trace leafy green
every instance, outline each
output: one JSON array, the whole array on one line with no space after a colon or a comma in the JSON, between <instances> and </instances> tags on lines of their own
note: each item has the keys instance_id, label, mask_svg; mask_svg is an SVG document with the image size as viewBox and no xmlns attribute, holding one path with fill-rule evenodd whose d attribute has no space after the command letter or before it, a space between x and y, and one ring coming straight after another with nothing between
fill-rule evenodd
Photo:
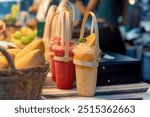
<instances>
[{"instance_id":1,"label":"leafy green","mask_svg":"<svg viewBox=\"0 0 150 117\"><path fill-rule=\"evenodd\" d=\"M85 43L87 40L85 38L81 38L77 41L80 43Z\"/></svg>"}]
</instances>

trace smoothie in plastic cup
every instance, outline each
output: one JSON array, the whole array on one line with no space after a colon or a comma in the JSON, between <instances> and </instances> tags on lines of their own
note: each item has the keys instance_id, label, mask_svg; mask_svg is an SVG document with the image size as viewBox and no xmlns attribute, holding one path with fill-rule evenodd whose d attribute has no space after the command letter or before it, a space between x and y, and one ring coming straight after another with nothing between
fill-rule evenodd
<instances>
[{"instance_id":1,"label":"smoothie in plastic cup","mask_svg":"<svg viewBox=\"0 0 150 117\"><path fill-rule=\"evenodd\" d=\"M71 89L73 87L74 75L74 70L73 57L74 55L72 51L73 51L73 46L70 45L72 45L70 42L69 47L69 57L72 58L70 61L65 61L67 62L59 60L55 60L55 56L59 57L57 58L62 57L64 57L65 53L65 43L64 46L60 46L60 42L58 45L54 45L53 48L54 53L55 69L56 81L56 85L58 89Z\"/></svg>"},{"instance_id":2,"label":"smoothie in plastic cup","mask_svg":"<svg viewBox=\"0 0 150 117\"><path fill-rule=\"evenodd\" d=\"M87 65L76 64L76 62L75 62L76 78L77 91L78 95L83 96L94 96L96 91L97 75L97 67L87 66L89 65L85 66ZM75 60L79 60L80 62L84 61L82 62L93 62L94 60L94 53L95 53L93 48L95 47L93 46L91 47L89 46L85 43L81 43L77 45L74 50L74 58Z\"/></svg>"},{"instance_id":3,"label":"smoothie in plastic cup","mask_svg":"<svg viewBox=\"0 0 150 117\"><path fill-rule=\"evenodd\" d=\"M54 39L50 41L50 46L49 44L50 52L50 58L49 56L50 62L50 68L52 76L51 77L53 81L56 81L55 71L55 67L54 54L52 48L54 45L58 45L58 42L62 39L59 37L54 37Z\"/></svg>"}]
</instances>

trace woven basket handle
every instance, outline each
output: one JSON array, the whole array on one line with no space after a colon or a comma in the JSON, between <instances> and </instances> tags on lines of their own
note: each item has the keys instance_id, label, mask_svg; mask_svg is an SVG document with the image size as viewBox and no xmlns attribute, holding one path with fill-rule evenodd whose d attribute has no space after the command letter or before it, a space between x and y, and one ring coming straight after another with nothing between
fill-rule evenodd
<instances>
[{"instance_id":1,"label":"woven basket handle","mask_svg":"<svg viewBox=\"0 0 150 117\"><path fill-rule=\"evenodd\" d=\"M6 58L10 66L11 70L12 71L16 71L16 69L13 61L11 57L7 51L3 48L0 47L0 51Z\"/></svg>"},{"instance_id":2,"label":"woven basket handle","mask_svg":"<svg viewBox=\"0 0 150 117\"><path fill-rule=\"evenodd\" d=\"M92 34L94 29L96 35L95 44L95 51L94 58L94 62L96 62L99 54L100 52L99 39L99 35L98 26L97 19L94 13L92 12L87 12L84 17L81 28L80 34L80 38L83 38L84 37L85 27L87 20L90 14L92 17L92 21L91 32Z\"/></svg>"}]
</instances>

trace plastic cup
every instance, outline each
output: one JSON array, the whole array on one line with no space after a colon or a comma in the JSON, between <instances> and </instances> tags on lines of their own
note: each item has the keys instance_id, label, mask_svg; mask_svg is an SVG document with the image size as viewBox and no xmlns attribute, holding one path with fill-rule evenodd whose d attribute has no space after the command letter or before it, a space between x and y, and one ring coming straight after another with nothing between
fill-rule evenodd
<instances>
[{"instance_id":1,"label":"plastic cup","mask_svg":"<svg viewBox=\"0 0 150 117\"><path fill-rule=\"evenodd\" d=\"M89 15L93 16L92 17L91 30L91 35L94 31L95 33L95 38L94 43L89 43L89 41L84 43L79 43L76 47L75 45L74 54L74 58L73 62L75 63L76 69L76 79L77 91L78 95L82 96L86 96L86 97L90 96L94 96L96 91L97 76L98 66L98 57L100 53L99 42L99 37L97 19L94 13L92 12L87 12L84 16L81 28L80 34L80 38L83 38L84 36L85 29L85 25L88 19ZM90 41L93 42L93 40Z\"/></svg>"},{"instance_id":2,"label":"plastic cup","mask_svg":"<svg viewBox=\"0 0 150 117\"><path fill-rule=\"evenodd\" d=\"M89 66L85 64L87 63L84 63L82 66L82 62L92 62L94 61L94 54L93 49L87 46L87 47L83 45L83 49L82 46L78 49L75 49L74 52L74 59L80 61L80 63L79 64L75 62L76 78L77 91L78 95L83 96L90 97L95 95L96 89L97 77L97 73L98 67L94 66Z\"/></svg>"},{"instance_id":3,"label":"plastic cup","mask_svg":"<svg viewBox=\"0 0 150 117\"><path fill-rule=\"evenodd\" d=\"M55 64L54 57L53 49L52 49L54 45L58 45L58 41L59 43L61 39L60 37L54 37L52 41L51 39L49 46L50 52L49 58L50 62L50 68L52 76L51 77L54 82L56 82L55 68Z\"/></svg>"},{"instance_id":4,"label":"plastic cup","mask_svg":"<svg viewBox=\"0 0 150 117\"><path fill-rule=\"evenodd\" d=\"M50 65L51 75L51 79L54 81L56 81L55 74L55 67L54 60L54 56L55 55L51 54L50 55L49 60L50 58ZM52 53L54 52L51 51L51 53ZM52 48L52 46L49 47Z\"/></svg>"},{"instance_id":5,"label":"plastic cup","mask_svg":"<svg viewBox=\"0 0 150 117\"><path fill-rule=\"evenodd\" d=\"M57 88L60 89L71 89L73 87L74 75L74 67L73 60L68 61L54 60L55 66L56 83ZM60 57L64 57L65 53L65 44L64 42L64 46L60 46L60 41L58 45L54 45L53 48L54 54L54 58L55 56ZM73 47L72 48L71 43L70 41L69 52L69 57L73 57L74 56L73 51L72 53Z\"/></svg>"}]
</instances>

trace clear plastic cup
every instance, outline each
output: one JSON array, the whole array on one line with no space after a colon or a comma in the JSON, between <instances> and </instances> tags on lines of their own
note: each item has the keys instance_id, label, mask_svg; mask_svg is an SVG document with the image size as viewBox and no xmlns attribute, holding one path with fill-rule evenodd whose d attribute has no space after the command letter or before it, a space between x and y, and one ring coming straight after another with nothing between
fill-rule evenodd
<instances>
[{"instance_id":1,"label":"clear plastic cup","mask_svg":"<svg viewBox=\"0 0 150 117\"><path fill-rule=\"evenodd\" d=\"M73 48L72 43L74 43L70 41L69 44L69 54L68 54L70 58L70 60L68 61L64 61L60 59L60 60L55 59L55 57L62 58L60 57L64 57L65 53L65 42L63 47L61 44L60 46L61 42L58 42L58 45L54 45L53 47L54 55L55 71L56 79L56 85L58 89L71 89L73 87L74 75L74 71L73 56L74 56L73 52Z\"/></svg>"},{"instance_id":2,"label":"clear plastic cup","mask_svg":"<svg viewBox=\"0 0 150 117\"><path fill-rule=\"evenodd\" d=\"M52 49L54 45L58 45L59 43L57 42L60 42L61 38L59 37L54 37L53 40L50 41L49 48L50 49L49 56L50 64L50 68L52 76L51 77L54 82L56 82L55 68L54 54L53 49Z\"/></svg>"},{"instance_id":3,"label":"clear plastic cup","mask_svg":"<svg viewBox=\"0 0 150 117\"><path fill-rule=\"evenodd\" d=\"M81 44L83 43L79 44L75 47L74 52L74 60L77 60L73 62L75 63L76 79L77 91L78 95L83 96L89 97L90 96L94 96L96 91L97 75L97 71L98 67L94 66L91 66L87 63L89 62L93 62L94 60L94 46L92 47L90 47L85 44Z\"/></svg>"},{"instance_id":4,"label":"clear plastic cup","mask_svg":"<svg viewBox=\"0 0 150 117\"><path fill-rule=\"evenodd\" d=\"M95 38L91 37L93 38L90 37L90 41L89 38L85 38L86 40L79 41L81 42L75 46L74 53L74 59L73 61L75 65L76 69L76 79L77 91L78 95L83 96L94 96L96 92L97 75L98 67L99 63L98 58L101 51L100 52L99 41L99 35L97 19L94 13L92 12L86 12L84 16L81 28L80 35L80 39L82 39L84 38L85 26L89 16L92 16L91 31L91 33L92 35L94 31L95 33Z\"/></svg>"}]
</instances>

